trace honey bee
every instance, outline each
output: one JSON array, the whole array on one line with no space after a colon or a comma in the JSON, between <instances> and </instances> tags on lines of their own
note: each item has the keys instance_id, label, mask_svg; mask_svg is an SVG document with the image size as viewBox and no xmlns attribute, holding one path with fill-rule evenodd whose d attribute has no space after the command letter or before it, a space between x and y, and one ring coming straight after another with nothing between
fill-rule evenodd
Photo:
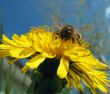
<instances>
[{"instance_id":1,"label":"honey bee","mask_svg":"<svg viewBox=\"0 0 110 94\"><path fill-rule=\"evenodd\" d=\"M54 33L62 39L62 40L66 41L71 39L73 43L76 41L77 41L80 46L81 44L81 35L77 32L76 28L75 28L70 25L66 25L62 26L62 28L56 32Z\"/></svg>"}]
</instances>

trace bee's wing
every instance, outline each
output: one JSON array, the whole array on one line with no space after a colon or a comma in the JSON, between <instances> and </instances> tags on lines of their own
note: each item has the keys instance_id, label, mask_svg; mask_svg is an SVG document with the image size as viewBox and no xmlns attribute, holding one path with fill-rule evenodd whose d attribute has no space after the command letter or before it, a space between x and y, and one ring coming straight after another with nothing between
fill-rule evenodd
<instances>
[{"instance_id":1,"label":"bee's wing","mask_svg":"<svg viewBox=\"0 0 110 94\"><path fill-rule=\"evenodd\" d=\"M88 24L86 25L85 25L79 28L80 33L81 32L84 32L90 30L92 27L92 25Z\"/></svg>"},{"instance_id":2,"label":"bee's wing","mask_svg":"<svg viewBox=\"0 0 110 94\"><path fill-rule=\"evenodd\" d=\"M62 26L63 28L63 23L64 23L62 18L58 15L54 15L54 18L53 25L56 29L61 30Z\"/></svg>"}]
</instances>

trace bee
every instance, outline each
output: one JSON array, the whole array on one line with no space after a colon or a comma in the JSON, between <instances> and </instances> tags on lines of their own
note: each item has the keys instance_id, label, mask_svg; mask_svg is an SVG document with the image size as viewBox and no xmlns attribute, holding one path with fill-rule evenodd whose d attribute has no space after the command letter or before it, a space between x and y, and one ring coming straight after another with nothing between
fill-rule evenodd
<instances>
[{"instance_id":1,"label":"bee","mask_svg":"<svg viewBox=\"0 0 110 94\"><path fill-rule=\"evenodd\" d=\"M70 25L65 25L61 27L61 29L54 33L61 38L61 39L65 41L70 40L72 40L73 44L76 40L80 46L81 44L81 35L77 32L76 28L75 28Z\"/></svg>"}]
</instances>

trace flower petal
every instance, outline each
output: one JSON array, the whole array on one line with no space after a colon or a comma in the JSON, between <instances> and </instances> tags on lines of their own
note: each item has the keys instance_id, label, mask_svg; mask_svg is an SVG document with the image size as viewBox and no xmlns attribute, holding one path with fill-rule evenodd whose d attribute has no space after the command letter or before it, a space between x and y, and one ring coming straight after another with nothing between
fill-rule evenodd
<instances>
[{"instance_id":1,"label":"flower petal","mask_svg":"<svg viewBox=\"0 0 110 94\"><path fill-rule=\"evenodd\" d=\"M29 67L28 66L24 66L21 70L22 73L26 73L29 69Z\"/></svg>"},{"instance_id":2,"label":"flower petal","mask_svg":"<svg viewBox=\"0 0 110 94\"><path fill-rule=\"evenodd\" d=\"M35 54L35 50L34 49L30 47L31 48L14 48L9 51L11 56L14 57L19 58L23 58L31 56L34 52Z\"/></svg>"},{"instance_id":3,"label":"flower petal","mask_svg":"<svg viewBox=\"0 0 110 94\"><path fill-rule=\"evenodd\" d=\"M29 42L26 35L24 35L18 36L17 34L13 34L12 39L18 44L23 47L27 47L31 46L31 42Z\"/></svg>"},{"instance_id":4,"label":"flower petal","mask_svg":"<svg viewBox=\"0 0 110 94\"><path fill-rule=\"evenodd\" d=\"M80 89L83 93L84 90L81 84L80 80L81 80L80 76L78 76L75 72L70 69L69 70L69 75L68 73L69 76L68 77L72 79L71 83L73 86L74 87Z\"/></svg>"},{"instance_id":5,"label":"flower petal","mask_svg":"<svg viewBox=\"0 0 110 94\"><path fill-rule=\"evenodd\" d=\"M12 64L18 61L20 59L15 59L17 58L9 60L9 62L7 63Z\"/></svg>"},{"instance_id":6,"label":"flower petal","mask_svg":"<svg viewBox=\"0 0 110 94\"><path fill-rule=\"evenodd\" d=\"M27 66L31 68L36 68L47 58L41 54L39 54L33 58L26 63L26 67Z\"/></svg>"},{"instance_id":7,"label":"flower petal","mask_svg":"<svg viewBox=\"0 0 110 94\"><path fill-rule=\"evenodd\" d=\"M55 54L47 53L43 53L44 56L48 58L54 58L56 55Z\"/></svg>"},{"instance_id":8,"label":"flower petal","mask_svg":"<svg viewBox=\"0 0 110 94\"><path fill-rule=\"evenodd\" d=\"M17 45L14 41L9 39L8 37L3 34L2 36L3 38L3 43L11 46L17 46Z\"/></svg>"},{"instance_id":9,"label":"flower petal","mask_svg":"<svg viewBox=\"0 0 110 94\"><path fill-rule=\"evenodd\" d=\"M109 67L107 65L101 62L91 54L91 55L83 57L79 57L76 61L76 62L85 63L89 65L91 67L98 69L107 69Z\"/></svg>"},{"instance_id":10,"label":"flower petal","mask_svg":"<svg viewBox=\"0 0 110 94\"><path fill-rule=\"evenodd\" d=\"M36 52L37 51L33 48L29 47L27 48L26 48L23 50L22 51L19 55L22 57L26 57L30 56Z\"/></svg>"},{"instance_id":11,"label":"flower petal","mask_svg":"<svg viewBox=\"0 0 110 94\"><path fill-rule=\"evenodd\" d=\"M0 44L0 49L9 49L13 47L5 44Z\"/></svg>"},{"instance_id":12,"label":"flower petal","mask_svg":"<svg viewBox=\"0 0 110 94\"><path fill-rule=\"evenodd\" d=\"M62 57L60 61L60 62L59 66L57 70L57 74L61 79L67 76L67 75L69 68L69 63L67 58L66 57Z\"/></svg>"},{"instance_id":13,"label":"flower petal","mask_svg":"<svg viewBox=\"0 0 110 94\"><path fill-rule=\"evenodd\" d=\"M0 50L0 57L3 58L9 56L9 54L8 50Z\"/></svg>"}]
</instances>

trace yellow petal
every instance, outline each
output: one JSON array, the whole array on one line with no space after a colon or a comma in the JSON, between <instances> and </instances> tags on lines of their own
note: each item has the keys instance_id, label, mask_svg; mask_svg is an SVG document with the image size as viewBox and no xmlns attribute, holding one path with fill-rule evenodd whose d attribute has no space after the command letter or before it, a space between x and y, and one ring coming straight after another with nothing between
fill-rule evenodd
<instances>
[{"instance_id":1,"label":"yellow petal","mask_svg":"<svg viewBox=\"0 0 110 94\"><path fill-rule=\"evenodd\" d=\"M67 58L66 57L62 57L60 61L60 62L59 66L57 70L57 74L61 79L67 76L68 71L69 67L69 63Z\"/></svg>"},{"instance_id":2,"label":"yellow petal","mask_svg":"<svg viewBox=\"0 0 110 94\"><path fill-rule=\"evenodd\" d=\"M73 80L71 77L68 76L64 78L66 79L68 84L67 83L67 87L71 89L73 86L72 84Z\"/></svg>"},{"instance_id":3,"label":"yellow petal","mask_svg":"<svg viewBox=\"0 0 110 94\"><path fill-rule=\"evenodd\" d=\"M25 49L23 48L16 48L9 50L9 52L12 57L21 58L20 53Z\"/></svg>"},{"instance_id":4,"label":"yellow petal","mask_svg":"<svg viewBox=\"0 0 110 94\"><path fill-rule=\"evenodd\" d=\"M10 59L8 63L11 64L12 64L19 60L20 59L11 59L11 61Z\"/></svg>"},{"instance_id":5,"label":"yellow petal","mask_svg":"<svg viewBox=\"0 0 110 94\"><path fill-rule=\"evenodd\" d=\"M107 94L108 91L106 87L105 88L103 82L102 82L98 79L94 78L94 79L97 84L97 86L102 92L106 92Z\"/></svg>"},{"instance_id":6,"label":"yellow petal","mask_svg":"<svg viewBox=\"0 0 110 94\"><path fill-rule=\"evenodd\" d=\"M3 58L9 56L9 54L8 50L0 50L0 57Z\"/></svg>"},{"instance_id":7,"label":"yellow petal","mask_svg":"<svg viewBox=\"0 0 110 94\"><path fill-rule=\"evenodd\" d=\"M27 66L31 68L36 68L47 58L41 54L38 54L38 55L31 59L27 62L26 61L26 66Z\"/></svg>"},{"instance_id":8,"label":"yellow petal","mask_svg":"<svg viewBox=\"0 0 110 94\"><path fill-rule=\"evenodd\" d=\"M28 66L24 66L21 70L22 73L28 72L26 71L30 69L29 68Z\"/></svg>"},{"instance_id":9,"label":"yellow petal","mask_svg":"<svg viewBox=\"0 0 110 94\"><path fill-rule=\"evenodd\" d=\"M8 37L3 34L2 38L3 36L3 43L4 43L11 46L17 46L17 45L14 41L9 39Z\"/></svg>"},{"instance_id":10,"label":"yellow petal","mask_svg":"<svg viewBox=\"0 0 110 94\"><path fill-rule=\"evenodd\" d=\"M12 49L9 51L11 56L14 57L19 58L23 58L31 56L35 51L33 48L16 48Z\"/></svg>"},{"instance_id":11,"label":"yellow petal","mask_svg":"<svg viewBox=\"0 0 110 94\"><path fill-rule=\"evenodd\" d=\"M84 73L81 74L82 80L89 88L94 89L95 89L93 86L93 78L92 80L91 75L87 74L89 73L83 74Z\"/></svg>"},{"instance_id":12,"label":"yellow petal","mask_svg":"<svg viewBox=\"0 0 110 94\"><path fill-rule=\"evenodd\" d=\"M75 61L77 58L78 57L77 54L76 55L73 51L75 50L71 51L69 50L68 52L68 50L64 52L64 55L68 57L70 60Z\"/></svg>"},{"instance_id":13,"label":"yellow petal","mask_svg":"<svg viewBox=\"0 0 110 94\"><path fill-rule=\"evenodd\" d=\"M54 58L56 55L55 54L47 53L43 53L44 56L48 58Z\"/></svg>"},{"instance_id":14,"label":"yellow petal","mask_svg":"<svg viewBox=\"0 0 110 94\"><path fill-rule=\"evenodd\" d=\"M69 71L69 75L71 75L73 85L75 86L73 87L80 89L83 93L84 90L81 84L81 83L80 79L81 80L80 76L78 76L75 72L70 69Z\"/></svg>"},{"instance_id":15,"label":"yellow petal","mask_svg":"<svg viewBox=\"0 0 110 94\"><path fill-rule=\"evenodd\" d=\"M30 43L27 39L27 36L25 35L21 35L21 36L20 38L17 34L13 34L12 38L18 45L19 43L19 46L23 47L27 47L31 46L31 41Z\"/></svg>"},{"instance_id":16,"label":"yellow petal","mask_svg":"<svg viewBox=\"0 0 110 94\"><path fill-rule=\"evenodd\" d=\"M0 44L0 49L9 49L13 47L5 44Z\"/></svg>"},{"instance_id":17,"label":"yellow petal","mask_svg":"<svg viewBox=\"0 0 110 94\"><path fill-rule=\"evenodd\" d=\"M26 57L30 56L36 52L36 50L30 47L26 48L23 50L22 51L19 55L24 58L25 57Z\"/></svg>"},{"instance_id":18,"label":"yellow petal","mask_svg":"<svg viewBox=\"0 0 110 94\"><path fill-rule=\"evenodd\" d=\"M76 62L85 63L89 65L91 67L93 67L97 69L107 69L108 68L106 64L104 64L97 59L91 54L91 55L83 57L81 57L77 58Z\"/></svg>"}]
</instances>

